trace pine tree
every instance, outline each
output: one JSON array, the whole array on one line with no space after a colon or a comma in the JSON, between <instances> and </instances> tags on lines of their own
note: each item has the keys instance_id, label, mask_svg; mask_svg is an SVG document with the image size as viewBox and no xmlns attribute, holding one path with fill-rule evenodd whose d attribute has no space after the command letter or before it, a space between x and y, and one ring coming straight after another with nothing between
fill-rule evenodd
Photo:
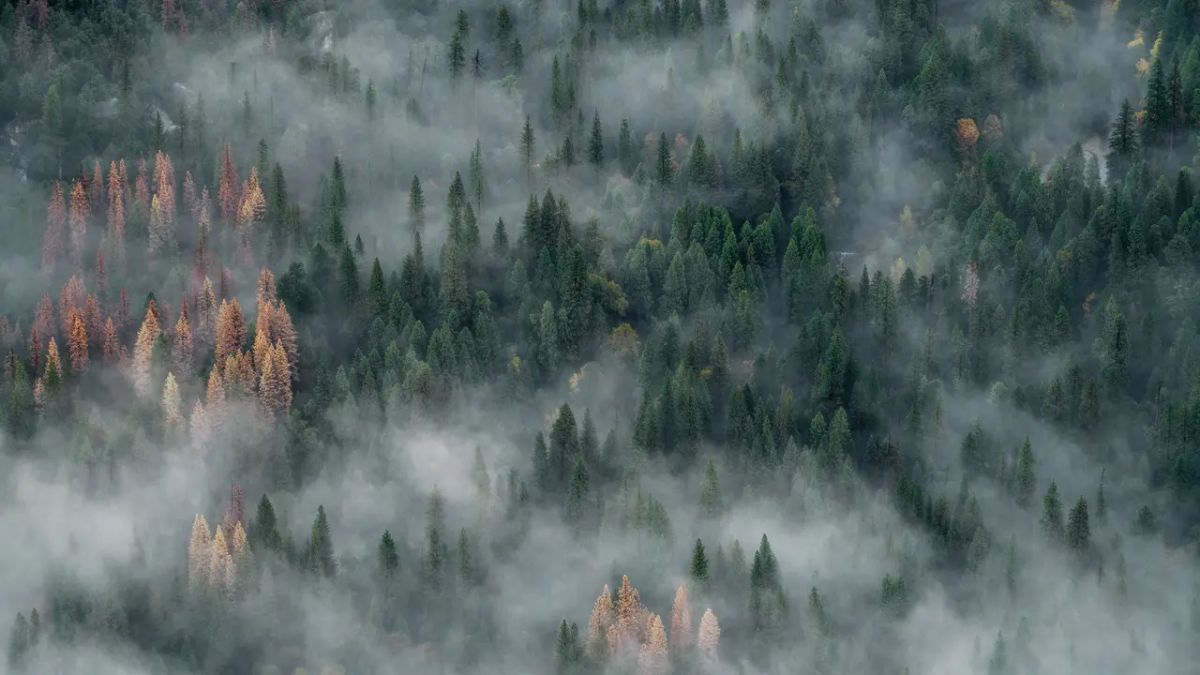
<instances>
[{"instance_id":1,"label":"pine tree","mask_svg":"<svg viewBox=\"0 0 1200 675\"><path fill-rule=\"evenodd\" d=\"M273 505L265 492L258 504L255 515L250 527L249 536L251 548L269 551L279 551L282 546L282 540L278 530L277 519Z\"/></svg>"},{"instance_id":2,"label":"pine tree","mask_svg":"<svg viewBox=\"0 0 1200 675\"><path fill-rule=\"evenodd\" d=\"M597 110L594 114L591 132L589 137L587 150L589 162L595 167L599 167L603 164L604 158L604 150L603 135Z\"/></svg>"},{"instance_id":3,"label":"pine tree","mask_svg":"<svg viewBox=\"0 0 1200 675\"><path fill-rule=\"evenodd\" d=\"M1036 481L1034 471L1034 459L1028 437L1019 450L1016 463L1015 490L1016 502L1023 509L1030 507L1036 486Z\"/></svg>"},{"instance_id":4,"label":"pine tree","mask_svg":"<svg viewBox=\"0 0 1200 675\"><path fill-rule=\"evenodd\" d=\"M527 179L532 182L532 172L534 164L534 152L535 138L533 129L530 122L530 118L527 115L520 139L521 159L527 171Z\"/></svg>"},{"instance_id":5,"label":"pine tree","mask_svg":"<svg viewBox=\"0 0 1200 675\"><path fill-rule=\"evenodd\" d=\"M336 574L337 566L334 554L330 530L323 505L320 505L312 527L307 554L308 568L311 573L327 578L331 578Z\"/></svg>"},{"instance_id":6,"label":"pine tree","mask_svg":"<svg viewBox=\"0 0 1200 675\"><path fill-rule=\"evenodd\" d=\"M659 186L665 188L671 184L674 171L670 154L670 149L665 133L661 133L657 145L657 152L655 166L654 179Z\"/></svg>"},{"instance_id":7,"label":"pine tree","mask_svg":"<svg viewBox=\"0 0 1200 675\"><path fill-rule=\"evenodd\" d=\"M620 654L630 653L639 642L642 631L646 626L645 619L646 611L641 603L639 591L631 584L628 576L622 576L621 585L618 590L616 609L616 620L615 631L610 631L610 641L615 636L614 651Z\"/></svg>"},{"instance_id":8,"label":"pine tree","mask_svg":"<svg viewBox=\"0 0 1200 675\"><path fill-rule=\"evenodd\" d=\"M1090 528L1088 508L1086 500L1081 497L1070 511L1066 531L1066 539L1069 547L1079 555L1085 554L1090 546Z\"/></svg>"},{"instance_id":9,"label":"pine tree","mask_svg":"<svg viewBox=\"0 0 1200 675\"><path fill-rule=\"evenodd\" d=\"M231 597L236 579L233 559L228 540L222 527L216 527L212 537L208 567L209 577L209 586L223 597Z\"/></svg>"},{"instance_id":10,"label":"pine tree","mask_svg":"<svg viewBox=\"0 0 1200 675\"><path fill-rule=\"evenodd\" d=\"M700 589L705 590L710 589L710 581L709 562L702 541L697 539L692 553L689 571L689 576L693 583Z\"/></svg>"},{"instance_id":11,"label":"pine tree","mask_svg":"<svg viewBox=\"0 0 1200 675\"><path fill-rule=\"evenodd\" d=\"M706 465L704 478L701 488L700 503L701 513L705 516L711 518L719 516L723 509L723 503L715 463L710 458Z\"/></svg>"},{"instance_id":12,"label":"pine tree","mask_svg":"<svg viewBox=\"0 0 1200 675\"><path fill-rule=\"evenodd\" d=\"M181 312L176 324L173 338L171 356L172 366L174 370L184 376L190 375L192 371L194 354L194 341L191 326L186 313Z\"/></svg>"},{"instance_id":13,"label":"pine tree","mask_svg":"<svg viewBox=\"0 0 1200 675\"><path fill-rule=\"evenodd\" d=\"M1057 483L1052 480L1043 499L1043 514L1040 522L1044 532L1056 541L1062 541L1064 536L1062 504L1058 494Z\"/></svg>"},{"instance_id":14,"label":"pine tree","mask_svg":"<svg viewBox=\"0 0 1200 675\"><path fill-rule=\"evenodd\" d=\"M222 300L218 311L214 343L214 362L219 363L225 363L229 355L241 350L246 338L246 328L244 316L237 298L228 301Z\"/></svg>"}]
</instances>

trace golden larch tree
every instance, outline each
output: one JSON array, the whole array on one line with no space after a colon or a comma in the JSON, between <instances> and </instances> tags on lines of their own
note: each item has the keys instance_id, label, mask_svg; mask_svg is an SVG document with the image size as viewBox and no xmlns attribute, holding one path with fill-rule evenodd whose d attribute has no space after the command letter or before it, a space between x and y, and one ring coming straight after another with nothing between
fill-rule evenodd
<instances>
[{"instance_id":1,"label":"golden larch tree","mask_svg":"<svg viewBox=\"0 0 1200 675\"><path fill-rule=\"evenodd\" d=\"M89 344L94 343L101 339L104 330L99 302L94 294L88 294L84 304L82 315L89 339Z\"/></svg>"},{"instance_id":2,"label":"golden larch tree","mask_svg":"<svg viewBox=\"0 0 1200 675\"><path fill-rule=\"evenodd\" d=\"M52 391L62 382L63 376L63 369L58 346L54 337L51 337L48 342L46 353L45 373L44 376L48 388Z\"/></svg>"},{"instance_id":3,"label":"golden larch tree","mask_svg":"<svg viewBox=\"0 0 1200 675\"><path fill-rule=\"evenodd\" d=\"M641 647L638 659L638 675L665 675L669 672L670 666L668 658L668 645L666 633L660 617L656 614L651 614L647 623L647 637L645 643Z\"/></svg>"},{"instance_id":4,"label":"golden larch tree","mask_svg":"<svg viewBox=\"0 0 1200 675\"><path fill-rule=\"evenodd\" d=\"M210 558L209 565L211 586L226 597L231 593L235 577L234 572L232 555L223 528L218 526L214 531L210 548Z\"/></svg>"},{"instance_id":5,"label":"golden larch tree","mask_svg":"<svg viewBox=\"0 0 1200 675\"><path fill-rule=\"evenodd\" d=\"M198 448L205 448L211 439L212 429L207 411L202 400L198 398L193 405L189 418L189 426L191 438L193 445Z\"/></svg>"},{"instance_id":6,"label":"golden larch tree","mask_svg":"<svg viewBox=\"0 0 1200 675\"><path fill-rule=\"evenodd\" d=\"M51 195L47 208L47 216L43 235L42 256L42 270L45 275L51 276L62 253L64 229L66 220L66 207L62 187L59 182L55 182L52 188Z\"/></svg>"},{"instance_id":7,"label":"golden larch tree","mask_svg":"<svg viewBox=\"0 0 1200 675\"><path fill-rule=\"evenodd\" d=\"M86 371L88 364L88 333L83 316L78 312L73 312L71 328L68 334L68 352L71 362L71 369L74 374L81 374Z\"/></svg>"},{"instance_id":8,"label":"golden larch tree","mask_svg":"<svg viewBox=\"0 0 1200 675\"><path fill-rule=\"evenodd\" d=\"M148 231L148 250L151 255L163 252L170 252L174 243L174 237L173 222L161 196L156 194L152 198L150 209L150 221Z\"/></svg>"},{"instance_id":9,"label":"golden larch tree","mask_svg":"<svg viewBox=\"0 0 1200 675\"><path fill-rule=\"evenodd\" d=\"M687 589L685 585L679 585L675 595L672 610L670 633L670 640L673 654L678 659L685 658L691 646L693 626Z\"/></svg>"},{"instance_id":10,"label":"golden larch tree","mask_svg":"<svg viewBox=\"0 0 1200 675\"><path fill-rule=\"evenodd\" d=\"M292 380L297 382L298 366L298 338L292 320L282 300L277 300L271 314L271 328L272 338L281 344L286 355Z\"/></svg>"},{"instance_id":11,"label":"golden larch tree","mask_svg":"<svg viewBox=\"0 0 1200 675\"><path fill-rule=\"evenodd\" d=\"M272 303L276 298L276 283L274 274L270 269L263 267L260 271L256 284L256 301L259 307L266 303Z\"/></svg>"},{"instance_id":12,"label":"golden larch tree","mask_svg":"<svg viewBox=\"0 0 1200 675\"><path fill-rule=\"evenodd\" d=\"M210 427L214 433L222 428L226 412L226 393L219 368L215 364L210 371L207 383L205 400L206 406L206 413Z\"/></svg>"},{"instance_id":13,"label":"golden larch tree","mask_svg":"<svg viewBox=\"0 0 1200 675\"><path fill-rule=\"evenodd\" d=\"M210 564L212 557L212 538L209 526L203 514L196 514L188 547L188 586L194 592L199 592L208 586L211 577L210 570Z\"/></svg>"},{"instance_id":14,"label":"golden larch tree","mask_svg":"<svg viewBox=\"0 0 1200 675\"><path fill-rule=\"evenodd\" d=\"M148 397L151 391L151 369L154 346L162 331L152 306L148 306L144 320L138 332L134 347L132 370L132 374L135 391L143 398Z\"/></svg>"},{"instance_id":15,"label":"golden larch tree","mask_svg":"<svg viewBox=\"0 0 1200 675\"><path fill-rule=\"evenodd\" d=\"M70 235L70 250L72 262L77 266L82 264L87 235L87 229L90 212L87 193L82 180L76 179L73 183L70 199L68 219L68 224Z\"/></svg>"},{"instance_id":16,"label":"golden larch tree","mask_svg":"<svg viewBox=\"0 0 1200 675\"><path fill-rule=\"evenodd\" d=\"M267 327L260 321L256 323L256 330L254 342L252 348L255 369L260 375L263 371L264 367L264 363L270 356L271 344L267 334Z\"/></svg>"},{"instance_id":17,"label":"golden larch tree","mask_svg":"<svg viewBox=\"0 0 1200 675\"><path fill-rule=\"evenodd\" d=\"M184 208L193 220L197 220L199 203L194 180L190 170L186 170L183 181L183 202Z\"/></svg>"},{"instance_id":18,"label":"golden larch tree","mask_svg":"<svg viewBox=\"0 0 1200 675\"><path fill-rule=\"evenodd\" d=\"M173 373L168 372L164 382L161 405L164 423L168 429L178 428L183 422L180 393Z\"/></svg>"}]
</instances>

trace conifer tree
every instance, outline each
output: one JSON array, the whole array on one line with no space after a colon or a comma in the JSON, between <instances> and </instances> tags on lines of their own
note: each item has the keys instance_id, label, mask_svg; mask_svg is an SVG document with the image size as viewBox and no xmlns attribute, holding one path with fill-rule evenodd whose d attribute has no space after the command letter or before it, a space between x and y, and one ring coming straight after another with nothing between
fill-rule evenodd
<instances>
[{"instance_id":1,"label":"conifer tree","mask_svg":"<svg viewBox=\"0 0 1200 675\"><path fill-rule=\"evenodd\" d=\"M66 207L61 183L55 182L53 186L50 200L48 206L42 248L42 272L48 277L52 275L58 260L62 256L64 229L66 221Z\"/></svg>"},{"instance_id":2,"label":"conifer tree","mask_svg":"<svg viewBox=\"0 0 1200 675\"><path fill-rule=\"evenodd\" d=\"M76 179L73 183L70 199L68 221L70 236L70 249L72 262L77 267L82 264L84 248L86 244L87 230L90 213L87 193L81 180Z\"/></svg>"},{"instance_id":3,"label":"conifer tree","mask_svg":"<svg viewBox=\"0 0 1200 675\"><path fill-rule=\"evenodd\" d=\"M647 638L640 651L638 659L638 675L666 675L670 669L667 638L661 618L656 614L651 614L647 626Z\"/></svg>"},{"instance_id":4,"label":"conifer tree","mask_svg":"<svg viewBox=\"0 0 1200 675\"><path fill-rule=\"evenodd\" d=\"M307 554L308 568L311 573L326 578L331 578L336 574L337 566L334 553L330 530L323 505L320 505L312 527Z\"/></svg>"},{"instance_id":5,"label":"conifer tree","mask_svg":"<svg viewBox=\"0 0 1200 675\"><path fill-rule=\"evenodd\" d=\"M169 429L179 428L183 422L180 394L176 380L172 373L168 373L163 386L161 406L165 426Z\"/></svg>"},{"instance_id":6,"label":"conifer tree","mask_svg":"<svg viewBox=\"0 0 1200 675\"><path fill-rule=\"evenodd\" d=\"M586 646L588 656L595 663L602 663L607 655L608 647L608 632L616 620L616 613L609 586L605 584L603 590L596 600L588 624L588 636Z\"/></svg>"},{"instance_id":7,"label":"conifer tree","mask_svg":"<svg viewBox=\"0 0 1200 675\"><path fill-rule=\"evenodd\" d=\"M670 640L671 652L677 663L683 662L690 653L692 646L692 632L693 628L690 605L686 586L680 585L676 591L672 607L672 613L670 633Z\"/></svg>"},{"instance_id":8,"label":"conifer tree","mask_svg":"<svg viewBox=\"0 0 1200 675\"><path fill-rule=\"evenodd\" d=\"M88 346L88 336L83 317L77 312L72 312L71 327L68 337L68 350L71 362L71 369L74 374L79 375L86 371L89 359Z\"/></svg>"},{"instance_id":9,"label":"conifer tree","mask_svg":"<svg viewBox=\"0 0 1200 675\"><path fill-rule=\"evenodd\" d=\"M134 348L132 371L134 387L139 396L144 398L149 396L151 392L151 372L154 347L162 333L157 316L152 307L148 307L142 324L138 332Z\"/></svg>"},{"instance_id":10,"label":"conifer tree","mask_svg":"<svg viewBox=\"0 0 1200 675\"><path fill-rule=\"evenodd\" d=\"M1043 499L1043 514L1040 522L1044 532L1055 541L1062 541L1064 536L1062 504L1058 494L1057 483L1052 480Z\"/></svg>"},{"instance_id":11,"label":"conifer tree","mask_svg":"<svg viewBox=\"0 0 1200 675\"><path fill-rule=\"evenodd\" d=\"M194 519L193 526L188 548L188 585L193 592L197 592L207 587L211 576L211 534L206 520L203 515L197 514Z\"/></svg>"},{"instance_id":12,"label":"conifer tree","mask_svg":"<svg viewBox=\"0 0 1200 675\"><path fill-rule=\"evenodd\" d=\"M718 649L721 630L718 620L710 607L706 609L700 621L697 642L697 646L706 672L715 666L718 661Z\"/></svg>"}]
</instances>

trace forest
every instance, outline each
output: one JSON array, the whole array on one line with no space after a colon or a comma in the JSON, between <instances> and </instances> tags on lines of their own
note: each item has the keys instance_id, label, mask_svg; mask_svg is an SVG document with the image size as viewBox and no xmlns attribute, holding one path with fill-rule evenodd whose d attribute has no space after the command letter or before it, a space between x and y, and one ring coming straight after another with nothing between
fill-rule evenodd
<instances>
[{"instance_id":1,"label":"forest","mask_svg":"<svg viewBox=\"0 0 1200 675\"><path fill-rule=\"evenodd\" d=\"M1200 0L8 0L0 5L0 535L0 673L158 674L883 675L1194 674L1200 653Z\"/></svg>"}]
</instances>

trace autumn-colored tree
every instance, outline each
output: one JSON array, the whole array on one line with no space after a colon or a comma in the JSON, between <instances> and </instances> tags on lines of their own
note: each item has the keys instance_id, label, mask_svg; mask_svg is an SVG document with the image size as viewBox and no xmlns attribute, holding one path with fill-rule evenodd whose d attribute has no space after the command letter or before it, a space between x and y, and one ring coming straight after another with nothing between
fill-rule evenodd
<instances>
[{"instance_id":1,"label":"autumn-colored tree","mask_svg":"<svg viewBox=\"0 0 1200 675\"><path fill-rule=\"evenodd\" d=\"M1003 127L1001 122L997 115L993 114L988 114L984 121L982 136L988 143L993 144L998 142L1004 138Z\"/></svg>"},{"instance_id":2,"label":"autumn-colored tree","mask_svg":"<svg viewBox=\"0 0 1200 675\"><path fill-rule=\"evenodd\" d=\"M222 521L222 526L225 530L232 549L235 526L245 522L245 498L244 491L240 484L234 482L230 488L229 494L226 502L224 515Z\"/></svg>"},{"instance_id":3,"label":"autumn-colored tree","mask_svg":"<svg viewBox=\"0 0 1200 675\"><path fill-rule=\"evenodd\" d=\"M138 162L138 172L135 179L134 196L136 201L144 208L148 209L150 206L150 199L151 195L148 182L146 159L142 158Z\"/></svg>"},{"instance_id":4,"label":"autumn-colored tree","mask_svg":"<svg viewBox=\"0 0 1200 675\"><path fill-rule=\"evenodd\" d=\"M45 383L48 394L52 395L57 390L63 379L63 369L57 343L54 337L51 337L48 342L46 353L46 358L44 378Z\"/></svg>"},{"instance_id":5,"label":"autumn-colored tree","mask_svg":"<svg viewBox=\"0 0 1200 675\"><path fill-rule=\"evenodd\" d=\"M108 180L107 242L119 271L124 269L125 261L125 224L124 187L117 166L114 162L110 166Z\"/></svg>"},{"instance_id":6,"label":"autumn-colored tree","mask_svg":"<svg viewBox=\"0 0 1200 675\"><path fill-rule=\"evenodd\" d=\"M697 646L704 664L711 666L718 661L718 648L721 629L718 621L711 608L707 608L700 621L697 642Z\"/></svg>"},{"instance_id":7,"label":"autumn-colored tree","mask_svg":"<svg viewBox=\"0 0 1200 675\"><path fill-rule=\"evenodd\" d=\"M230 301L222 300L218 313L215 334L214 346L216 363L224 363L228 356L241 350L246 338L246 331L245 320L238 300L235 298Z\"/></svg>"},{"instance_id":8,"label":"autumn-colored tree","mask_svg":"<svg viewBox=\"0 0 1200 675\"><path fill-rule=\"evenodd\" d=\"M222 148L219 170L218 198L222 219L227 223L232 223L237 213L239 199L237 193L238 180L237 171L229 144L225 143Z\"/></svg>"},{"instance_id":9,"label":"autumn-colored tree","mask_svg":"<svg viewBox=\"0 0 1200 675\"><path fill-rule=\"evenodd\" d=\"M266 214L266 201L261 188L256 166L252 167L249 176L243 185L241 199L238 206L237 215L237 225L244 236L253 231L255 225L264 222Z\"/></svg>"},{"instance_id":10,"label":"autumn-colored tree","mask_svg":"<svg viewBox=\"0 0 1200 675\"><path fill-rule=\"evenodd\" d=\"M210 550L209 566L210 574L210 586L223 596L228 597L232 592L235 580L235 573L232 555L223 527L216 527L213 535Z\"/></svg>"},{"instance_id":11,"label":"autumn-colored tree","mask_svg":"<svg viewBox=\"0 0 1200 675\"><path fill-rule=\"evenodd\" d=\"M51 196L48 206L42 248L42 271L47 276L52 275L58 260L62 254L64 229L66 221L66 207L62 187L59 182L55 182L52 188Z\"/></svg>"},{"instance_id":12,"label":"autumn-colored tree","mask_svg":"<svg viewBox=\"0 0 1200 675\"><path fill-rule=\"evenodd\" d=\"M71 362L71 371L77 375L86 371L88 363L88 335L83 316L78 312L73 312L71 328L68 334L68 352Z\"/></svg>"},{"instance_id":13,"label":"autumn-colored tree","mask_svg":"<svg viewBox=\"0 0 1200 675\"><path fill-rule=\"evenodd\" d=\"M664 675L669 672L668 649L667 637L660 617L656 614L651 614L646 627L647 637L646 642L642 645L638 658L638 675Z\"/></svg>"},{"instance_id":14,"label":"autumn-colored tree","mask_svg":"<svg viewBox=\"0 0 1200 675\"><path fill-rule=\"evenodd\" d=\"M87 187L88 191L87 194L89 203L93 209L97 209L103 204L104 194L104 181L100 161L94 159L92 176L88 181Z\"/></svg>"},{"instance_id":15,"label":"autumn-colored tree","mask_svg":"<svg viewBox=\"0 0 1200 675\"><path fill-rule=\"evenodd\" d=\"M108 365L116 363L120 350L115 326L111 316L107 318L104 326L102 348L101 352L103 362Z\"/></svg>"},{"instance_id":16,"label":"autumn-colored tree","mask_svg":"<svg viewBox=\"0 0 1200 675\"><path fill-rule=\"evenodd\" d=\"M89 339L89 344L95 343L102 338L103 332L103 324L99 301L94 294L88 294L84 304L82 315Z\"/></svg>"},{"instance_id":17,"label":"autumn-colored tree","mask_svg":"<svg viewBox=\"0 0 1200 675\"><path fill-rule=\"evenodd\" d=\"M225 388L219 367L215 364L210 371L207 382L205 402L206 406L206 415L211 429L215 431L219 430L223 427L226 411L226 395Z\"/></svg>"},{"instance_id":18,"label":"autumn-colored tree","mask_svg":"<svg viewBox=\"0 0 1200 675\"><path fill-rule=\"evenodd\" d=\"M42 363L42 349L41 345L43 338L43 334L39 331L36 322L31 328L29 333L27 346L30 366L31 371L36 374L40 371Z\"/></svg>"},{"instance_id":19,"label":"autumn-colored tree","mask_svg":"<svg viewBox=\"0 0 1200 675\"><path fill-rule=\"evenodd\" d=\"M233 525L233 532L231 542L231 554L233 559L235 571L240 572L245 569L248 562L249 551L246 531L240 519Z\"/></svg>"},{"instance_id":20,"label":"autumn-colored tree","mask_svg":"<svg viewBox=\"0 0 1200 675\"><path fill-rule=\"evenodd\" d=\"M205 448L211 439L213 429L207 411L202 400L198 398L193 404L189 419L189 426L191 438L194 446L198 448Z\"/></svg>"},{"instance_id":21,"label":"autumn-colored tree","mask_svg":"<svg viewBox=\"0 0 1200 675\"><path fill-rule=\"evenodd\" d=\"M270 269L263 267L260 271L256 284L256 303L260 309L264 303L272 303L276 297L276 284L274 274Z\"/></svg>"},{"instance_id":22,"label":"autumn-colored tree","mask_svg":"<svg viewBox=\"0 0 1200 675\"><path fill-rule=\"evenodd\" d=\"M183 206L188 215L194 220L198 220L199 201L193 176L190 170L186 170L183 181Z\"/></svg>"},{"instance_id":23,"label":"autumn-colored tree","mask_svg":"<svg viewBox=\"0 0 1200 675\"><path fill-rule=\"evenodd\" d=\"M631 584L627 575L622 577L621 585L618 590L616 609L615 651L619 654L627 653L634 649L641 640L642 632L645 628L647 611L641 602L638 590Z\"/></svg>"},{"instance_id":24,"label":"autumn-colored tree","mask_svg":"<svg viewBox=\"0 0 1200 675\"><path fill-rule=\"evenodd\" d=\"M211 576L210 565L212 557L212 537L207 521L203 515L197 514L194 520L188 547L188 581L189 589L194 593L200 592L208 586Z\"/></svg>"},{"instance_id":25,"label":"autumn-colored tree","mask_svg":"<svg viewBox=\"0 0 1200 675\"><path fill-rule=\"evenodd\" d=\"M267 334L266 327L256 321L256 329L255 338L251 350L253 357L256 372L261 374L265 365L264 361L269 360L270 356L271 344Z\"/></svg>"},{"instance_id":26,"label":"autumn-colored tree","mask_svg":"<svg viewBox=\"0 0 1200 675\"><path fill-rule=\"evenodd\" d=\"M135 390L143 399L151 394L151 369L154 346L162 332L157 315L153 310L153 306L148 306L145 317L137 335L134 347L132 370L132 376Z\"/></svg>"},{"instance_id":27,"label":"autumn-colored tree","mask_svg":"<svg viewBox=\"0 0 1200 675\"><path fill-rule=\"evenodd\" d=\"M298 380L298 342L296 332L291 318L282 300L277 300L271 314L271 337L281 345L286 356L291 377L294 382Z\"/></svg>"},{"instance_id":28,"label":"autumn-colored tree","mask_svg":"<svg viewBox=\"0 0 1200 675\"><path fill-rule=\"evenodd\" d=\"M957 121L956 128L956 141L959 152L965 157L973 155L975 146L980 136L980 133L974 120L970 118L962 118Z\"/></svg>"},{"instance_id":29,"label":"autumn-colored tree","mask_svg":"<svg viewBox=\"0 0 1200 675\"><path fill-rule=\"evenodd\" d=\"M291 404L291 397L290 378L286 357L280 345L276 343L275 347L269 347L264 356L259 386L259 400L265 410L275 417L286 416Z\"/></svg>"},{"instance_id":30,"label":"autumn-colored tree","mask_svg":"<svg viewBox=\"0 0 1200 675\"><path fill-rule=\"evenodd\" d=\"M183 423L180 394L176 380L173 373L168 372L164 384L161 404L164 422L165 426L170 429L178 428Z\"/></svg>"},{"instance_id":31,"label":"autumn-colored tree","mask_svg":"<svg viewBox=\"0 0 1200 675\"><path fill-rule=\"evenodd\" d=\"M71 318L73 313L81 312L84 308L87 294L85 285L79 275L72 275L61 291L59 301L59 319L61 323L61 330L63 335L68 334L71 327Z\"/></svg>"},{"instance_id":32,"label":"autumn-colored tree","mask_svg":"<svg viewBox=\"0 0 1200 675\"><path fill-rule=\"evenodd\" d=\"M76 179L73 184L70 199L68 221L70 236L70 249L72 261L76 266L81 266L83 258L83 253L86 243L88 221L90 217L90 211L87 193L82 180Z\"/></svg>"},{"instance_id":33,"label":"autumn-colored tree","mask_svg":"<svg viewBox=\"0 0 1200 675\"><path fill-rule=\"evenodd\" d=\"M162 198L157 194L152 197L150 208L150 220L148 232L148 250L151 255L162 253L170 253L175 243L173 221Z\"/></svg>"},{"instance_id":34,"label":"autumn-colored tree","mask_svg":"<svg viewBox=\"0 0 1200 675\"><path fill-rule=\"evenodd\" d=\"M196 337L207 343L212 341L215 328L218 308L216 298L210 279L205 276L201 285L201 289L196 299Z\"/></svg>"},{"instance_id":35,"label":"autumn-colored tree","mask_svg":"<svg viewBox=\"0 0 1200 675\"><path fill-rule=\"evenodd\" d=\"M678 661L687 656L691 647L692 630L693 630L689 600L686 586L680 585L677 589L672 608L672 614L670 632L670 640L673 654Z\"/></svg>"},{"instance_id":36,"label":"autumn-colored tree","mask_svg":"<svg viewBox=\"0 0 1200 675\"><path fill-rule=\"evenodd\" d=\"M609 587L606 583L601 593L597 598L588 625L587 652L590 658L597 662L601 661L608 651L607 638L607 632L616 620L616 614Z\"/></svg>"},{"instance_id":37,"label":"autumn-colored tree","mask_svg":"<svg viewBox=\"0 0 1200 675\"><path fill-rule=\"evenodd\" d=\"M176 323L173 339L171 355L173 368L185 376L191 373L194 356L194 346L192 329L186 312L181 312Z\"/></svg>"}]
</instances>

